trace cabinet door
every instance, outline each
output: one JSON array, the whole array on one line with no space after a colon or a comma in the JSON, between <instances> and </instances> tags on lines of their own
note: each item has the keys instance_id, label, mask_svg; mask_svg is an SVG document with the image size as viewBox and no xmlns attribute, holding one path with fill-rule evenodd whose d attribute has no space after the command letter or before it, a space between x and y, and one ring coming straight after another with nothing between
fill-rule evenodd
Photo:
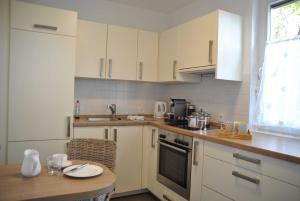
<instances>
[{"instance_id":1,"label":"cabinet door","mask_svg":"<svg viewBox=\"0 0 300 201\"><path fill-rule=\"evenodd\" d=\"M158 135L158 129L154 127L148 126L144 126L143 131L143 154L142 175L142 188L147 188L152 192L154 193L154 186L156 181L157 167L157 149L158 143L157 145Z\"/></svg>"},{"instance_id":2,"label":"cabinet door","mask_svg":"<svg viewBox=\"0 0 300 201\"><path fill-rule=\"evenodd\" d=\"M140 126L119 126L117 127L111 127L111 132L112 140L116 141L117 145L117 151L115 172L117 176L116 189L116 193L120 193L124 192L137 190L141 189L142 181L142 136L143 128Z\"/></svg>"},{"instance_id":3,"label":"cabinet door","mask_svg":"<svg viewBox=\"0 0 300 201\"><path fill-rule=\"evenodd\" d=\"M20 1L13 0L11 3L11 27L20 29L33 31L44 32L54 34L59 34L63 35L76 36L77 17L77 13L73 11L54 8L35 4L27 3Z\"/></svg>"},{"instance_id":4,"label":"cabinet door","mask_svg":"<svg viewBox=\"0 0 300 201\"><path fill-rule=\"evenodd\" d=\"M138 49L137 70L137 80L148 81L155 81L157 80L157 76L158 54L158 33L145 31L140 30L138 36Z\"/></svg>"},{"instance_id":5,"label":"cabinet door","mask_svg":"<svg viewBox=\"0 0 300 201\"><path fill-rule=\"evenodd\" d=\"M192 162L191 179L191 185L190 200L193 201L200 201L201 197L202 176L203 162L203 141L195 138L193 140L193 152L192 156L193 160Z\"/></svg>"},{"instance_id":6,"label":"cabinet door","mask_svg":"<svg viewBox=\"0 0 300 201\"><path fill-rule=\"evenodd\" d=\"M44 162L48 156L57 153L66 153L66 146L69 141L70 140L48 140L46 141L34 141L14 142L8 142L8 164L18 164L22 163L23 158L25 149L34 149L38 151L41 162Z\"/></svg>"},{"instance_id":7,"label":"cabinet door","mask_svg":"<svg viewBox=\"0 0 300 201\"><path fill-rule=\"evenodd\" d=\"M137 52L137 48L138 32L136 29L130 28L111 25L108 25L108 32L107 51L107 55L106 70L107 78L112 79L136 80L136 70Z\"/></svg>"},{"instance_id":8,"label":"cabinet door","mask_svg":"<svg viewBox=\"0 0 300 201\"><path fill-rule=\"evenodd\" d=\"M9 96L9 110L8 141L36 140L55 139L66 139L72 135L72 122L68 119L72 119L73 113L74 87L75 46L75 38L72 37L11 29L10 56Z\"/></svg>"},{"instance_id":9,"label":"cabinet door","mask_svg":"<svg viewBox=\"0 0 300 201\"><path fill-rule=\"evenodd\" d=\"M203 67L211 65L216 65L216 52L218 29L218 15L216 11L211 14L201 17L195 19L184 24L179 26L178 30L178 34L179 58L179 69L184 68L199 67Z\"/></svg>"},{"instance_id":10,"label":"cabinet door","mask_svg":"<svg viewBox=\"0 0 300 201\"><path fill-rule=\"evenodd\" d=\"M75 127L74 130L74 138L88 138L105 139L109 139L110 133L110 129L109 127L101 126L102 127L97 126L93 127Z\"/></svg>"},{"instance_id":11,"label":"cabinet door","mask_svg":"<svg viewBox=\"0 0 300 201\"><path fill-rule=\"evenodd\" d=\"M172 81L177 79L177 74L178 54L178 29L179 28L175 27L168 30L161 33L160 32L159 45L159 62L158 77L159 81Z\"/></svg>"},{"instance_id":12,"label":"cabinet door","mask_svg":"<svg viewBox=\"0 0 300 201\"><path fill-rule=\"evenodd\" d=\"M104 24L87 21L82 20L78 20L77 43L77 49L76 51L77 55L76 60L77 58L76 65L76 77L99 78L105 78L105 67L106 53L107 31L107 24Z\"/></svg>"},{"instance_id":13,"label":"cabinet door","mask_svg":"<svg viewBox=\"0 0 300 201\"><path fill-rule=\"evenodd\" d=\"M232 201L232 200L226 197L225 197L222 195L204 186L202 188L202 194L201 198L202 197L201 201ZM199 198L198 201L200 201Z\"/></svg>"}]
</instances>

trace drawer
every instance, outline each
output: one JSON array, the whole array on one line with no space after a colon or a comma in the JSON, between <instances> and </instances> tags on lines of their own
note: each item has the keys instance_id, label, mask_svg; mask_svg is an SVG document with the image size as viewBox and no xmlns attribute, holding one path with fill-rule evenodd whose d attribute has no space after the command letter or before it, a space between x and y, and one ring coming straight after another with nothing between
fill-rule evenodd
<instances>
[{"instance_id":1,"label":"drawer","mask_svg":"<svg viewBox=\"0 0 300 201\"><path fill-rule=\"evenodd\" d=\"M110 134L110 129L109 127L101 126L97 126L93 127L74 127L74 138L89 138L104 139L108 139Z\"/></svg>"},{"instance_id":2,"label":"drawer","mask_svg":"<svg viewBox=\"0 0 300 201\"><path fill-rule=\"evenodd\" d=\"M300 193L300 188L296 186L290 184L258 173L244 168L238 167L228 163L212 158L208 156L204 157L203 181L203 185L208 188L228 198L238 201L280 201L284 200L293 201L299 201Z\"/></svg>"},{"instance_id":3,"label":"drawer","mask_svg":"<svg viewBox=\"0 0 300 201\"><path fill-rule=\"evenodd\" d=\"M300 187L300 165L298 164L285 161L257 154L231 147L205 141L204 146L204 155L206 155L235 165L241 167L251 170L255 171L255 172L276 178Z\"/></svg>"},{"instance_id":4,"label":"drawer","mask_svg":"<svg viewBox=\"0 0 300 201\"><path fill-rule=\"evenodd\" d=\"M44 6L28 3L13 0L11 4L11 27L14 28L32 31L42 32L72 36L76 36L77 30L77 14L76 12L59 9Z\"/></svg>"},{"instance_id":5,"label":"drawer","mask_svg":"<svg viewBox=\"0 0 300 201\"><path fill-rule=\"evenodd\" d=\"M208 188L203 186L202 191L202 196L201 201L232 201L232 199L230 199L212 190Z\"/></svg>"}]
</instances>

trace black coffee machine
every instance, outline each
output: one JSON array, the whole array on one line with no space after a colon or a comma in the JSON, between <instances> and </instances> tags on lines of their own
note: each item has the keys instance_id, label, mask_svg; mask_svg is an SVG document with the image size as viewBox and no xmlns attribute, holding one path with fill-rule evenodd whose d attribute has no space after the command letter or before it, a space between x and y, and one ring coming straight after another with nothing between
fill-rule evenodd
<instances>
[{"instance_id":1,"label":"black coffee machine","mask_svg":"<svg viewBox=\"0 0 300 201\"><path fill-rule=\"evenodd\" d=\"M168 115L167 120L170 125L178 126L180 127L184 127L187 125L187 121L186 117L187 113L187 106L188 102L184 99L172 99L171 97L171 101L169 107L170 109L170 113L166 114Z\"/></svg>"}]
</instances>

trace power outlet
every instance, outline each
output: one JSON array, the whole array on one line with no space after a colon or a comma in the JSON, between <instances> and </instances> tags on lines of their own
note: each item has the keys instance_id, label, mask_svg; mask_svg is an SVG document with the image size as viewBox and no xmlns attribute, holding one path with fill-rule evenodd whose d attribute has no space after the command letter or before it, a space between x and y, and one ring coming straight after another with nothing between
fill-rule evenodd
<instances>
[{"instance_id":1,"label":"power outlet","mask_svg":"<svg viewBox=\"0 0 300 201\"><path fill-rule=\"evenodd\" d=\"M218 122L223 122L225 117L224 113L218 113Z\"/></svg>"}]
</instances>

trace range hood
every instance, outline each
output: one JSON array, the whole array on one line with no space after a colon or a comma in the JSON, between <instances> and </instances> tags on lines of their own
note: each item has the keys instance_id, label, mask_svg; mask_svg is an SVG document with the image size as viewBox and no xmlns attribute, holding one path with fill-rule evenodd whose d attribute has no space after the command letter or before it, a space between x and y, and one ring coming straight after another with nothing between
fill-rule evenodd
<instances>
[{"instance_id":1,"label":"range hood","mask_svg":"<svg viewBox=\"0 0 300 201\"><path fill-rule=\"evenodd\" d=\"M211 66L206 66L192 67L182 68L178 70L181 73L198 74L202 74L214 72L216 70L216 66L214 65L209 65Z\"/></svg>"}]
</instances>

